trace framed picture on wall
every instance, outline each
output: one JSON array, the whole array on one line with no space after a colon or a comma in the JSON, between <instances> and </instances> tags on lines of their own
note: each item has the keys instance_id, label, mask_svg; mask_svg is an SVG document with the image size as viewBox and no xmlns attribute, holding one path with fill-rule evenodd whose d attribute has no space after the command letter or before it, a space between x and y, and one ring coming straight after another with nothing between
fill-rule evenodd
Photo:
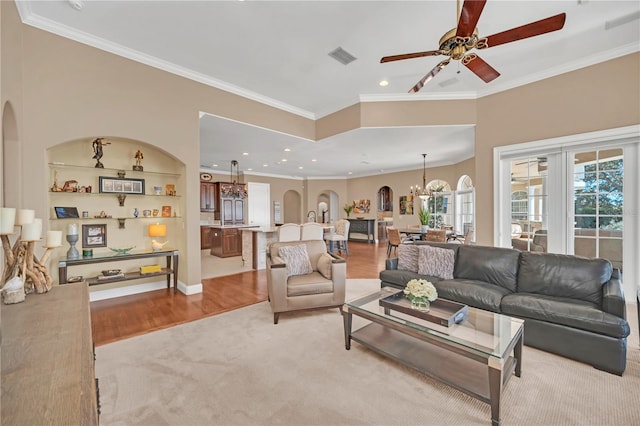
<instances>
[{"instance_id":1,"label":"framed picture on wall","mask_svg":"<svg viewBox=\"0 0 640 426\"><path fill-rule=\"evenodd\" d=\"M401 196L399 197L400 211L400 215L413 215L413 195L408 195L406 196Z\"/></svg>"},{"instance_id":2,"label":"framed picture on wall","mask_svg":"<svg viewBox=\"0 0 640 426\"><path fill-rule=\"evenodd\" d=\"M88 225L82 225L82 248L107 247L107 224L90 224Z\"/></svg>"},{"instance_id":3,"label":"framed picture on wall","mask_svg":"<svg viewBox=\"0 0 640 426\"><path fill-rule=\"evenodd\" d=\"M125 178L116 178L101 176L99 176L99 193L114 193L137 194L145 194L145 179Z\"/></svg>"}]
</instances>

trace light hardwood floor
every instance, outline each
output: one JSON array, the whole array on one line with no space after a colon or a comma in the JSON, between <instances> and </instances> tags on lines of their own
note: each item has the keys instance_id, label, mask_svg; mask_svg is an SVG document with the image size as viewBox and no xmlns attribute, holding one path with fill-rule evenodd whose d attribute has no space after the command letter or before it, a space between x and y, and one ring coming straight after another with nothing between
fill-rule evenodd
<instances>
[{"instance_id":1,"label":"light hardwood floor","mask_svg":"<svg viewBox=\"0 0 640 426\"><path fill-rule=\"evenodd\" d=\"M263 301L267 299L267 287L265 270L260 270L202 279L203 293L187 296L179 292L174 295L172 290L165 289L134 295L99 301L91 302L91 314L93 338L96 345L100 345L225 312ZM349 242L350 256L347 257L347 278L378 278L379 272L383 269L386 257L387 243L374 244Z\"/></svg>"}]
</instances>

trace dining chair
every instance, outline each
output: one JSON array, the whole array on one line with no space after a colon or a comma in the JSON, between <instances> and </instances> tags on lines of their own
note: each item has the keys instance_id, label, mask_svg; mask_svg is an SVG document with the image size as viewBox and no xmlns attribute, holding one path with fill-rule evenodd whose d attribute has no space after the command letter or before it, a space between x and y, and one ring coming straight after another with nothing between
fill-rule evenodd
<instances>
[{"instance_id":1,"label":"dining chair","mask_svg":"<svg viewBox=\"0 0 640 426\"><path fill-rule=\"evenodd\" d=\"M429 229L427 232L426 236L426 240L432 242L446 242L446 230L442 229Z\"/></svg>"},{"instance_id":2,"label":"dining chair","mask_svg":"<svg viewBox=\"0 0 640 426\"><path fill-rule=\"evenodd\" d=\"M399 230L393 227L386 227L388 239L387 257L389 258L391 254L392 249L394 249L397 256L397 248L402 242L401 236Z\"/></svg>"},{"instance_id":3,"label":"dining chair","mask_svg":"<svg viewBox=\"0 0 640 426\"><path fill-rule=\"evenodd\" d=\"M336 222L335 228L335 232L324 235L324 240L329 243L329 249L332 254L336 249L341 253L343 249L348 257L349 256L348 243L350 222L345 219L341 219Z\"/></svg>"}]
</instances>

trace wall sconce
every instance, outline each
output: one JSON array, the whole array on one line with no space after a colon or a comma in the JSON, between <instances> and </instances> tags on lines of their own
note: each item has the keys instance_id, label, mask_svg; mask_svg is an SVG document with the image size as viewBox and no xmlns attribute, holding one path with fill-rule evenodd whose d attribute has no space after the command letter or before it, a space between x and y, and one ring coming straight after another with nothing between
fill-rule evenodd
<instances>
[{"instance_id":1,"label":"wall sconce","mask_svg":"<svg viewBox=\"0 0 640 426\"><path fill-rule=\"evenodd\" d=\"M153 238L154 237L166 237L166 225L157 223L155 224L150 224L148 228L148 235ZM168 241L161 243L152 238L152 251L158 251L162 250L164 246L168 243Z\"/></svg>"}]
</instances>

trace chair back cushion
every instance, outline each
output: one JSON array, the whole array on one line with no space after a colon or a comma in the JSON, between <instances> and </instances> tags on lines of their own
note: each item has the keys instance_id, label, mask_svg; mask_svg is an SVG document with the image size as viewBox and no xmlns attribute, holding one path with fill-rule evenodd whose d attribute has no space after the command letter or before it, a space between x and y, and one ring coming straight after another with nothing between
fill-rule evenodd
<instances>
[{"instance_id":1,"label":"chair back cushion","mask_svg":"<svg viewBox=\"0 0 640 426\"><path fill-rule=\"evenodd\" d=\"M577 256L545 253L521 252L520 266L518 274L518 291L522 292L577 299L597 304L599 307L602 303L603 285L609 281L612 275L612 265L608 260L599 258L586 258Z\"/></svg>"},{"instance_id":2,"label":"chair back cushion","mask_svg":"<svg viewBox=\"0 0 640 426\"><path fill-rule=\"evenodd\" d=\"M313 271L317 271L318 269L317 263L320 256L327 252L326 243L322 240L310 240L306 241L275 242L269 245L269 255L272 260L279 256L279 248L287 246L305 245L309 260Z\"/></svg>"},{"instance_id":3,"label":"chair back cushion","mask_svg":"<svg viewBox=\"0 0 640 426\"><path fill-rule=\"evenodd\" d=\"M286 223L277 228L277 233L278 241L281 242L300 241L300 237L301 233L300 229L300 225L292 223Z\"/></svg>"},{"instance_id":4,"label":"chair back cushion","mask_svg":"<svg viewBox=\"0 0 640 426\"><path fill-rule=\"evenodd\" d=\"M304 223L301 227L301 231L300 240L323 240L323 228L321 224L314 222Z\"/></svg>"}]
</instances>

